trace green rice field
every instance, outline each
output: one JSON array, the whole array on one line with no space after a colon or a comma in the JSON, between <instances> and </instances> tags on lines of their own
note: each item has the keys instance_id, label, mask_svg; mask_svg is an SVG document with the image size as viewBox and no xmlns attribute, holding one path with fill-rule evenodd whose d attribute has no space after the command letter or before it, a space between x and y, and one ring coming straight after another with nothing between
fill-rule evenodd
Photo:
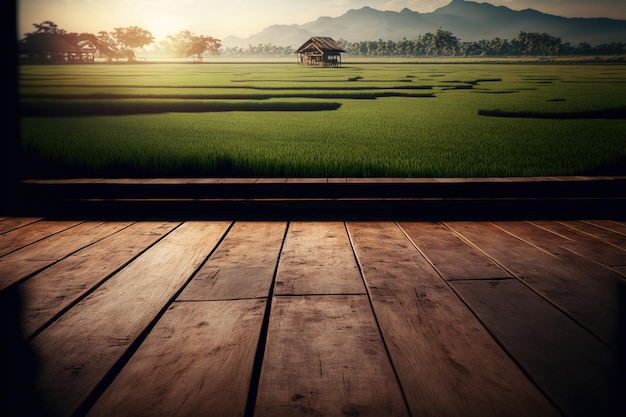
<instances>
[{"instance_id":1,"label":"green rice field","mask_svg":"<svg viewBox=\"0 0 626 417\"><path fill-rule=\"evenodd\" d=\"M289 63L224 63L182 64L164 63L24 66L19 68L20 136L25 160L21 177L68 177L85 176L108 177L198 176L293 177L482 177L626 174L626 64L453 63L373 63L359 62L339 68L308 68Z\"/></svg>"}]
</instances>

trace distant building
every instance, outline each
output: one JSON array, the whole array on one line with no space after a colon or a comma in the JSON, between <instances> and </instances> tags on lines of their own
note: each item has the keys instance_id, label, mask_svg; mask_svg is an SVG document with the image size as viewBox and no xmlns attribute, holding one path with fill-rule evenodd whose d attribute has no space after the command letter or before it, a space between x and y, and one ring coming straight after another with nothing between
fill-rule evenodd
<instances>
[{"instance_id":1,"label":"distant building","mask_svg":"<svg viewBox=\"0 0 626 417\"><path fill-rule=\"evenodd\" d=\"M94 53L97 51L90 45L81 45L70 41L65 37L59 34L45 33L38 33L30 36L19 43L18 48L22 63L90 63L94 61Z\"/></svg>"},{"instance_id":2,"label":"distant building","mask_svg":"<svg viewBox=\"0 0 626 417\"><path fill-rule=\"evenodd\" d=\"M299 64L309 66L336 67L341 67L341 53L346 53L331 37L312 37L306 42L296 51L299 55Z\"/></svg>"},{"instance_id":3,"label":"distant building","mask_svg":"<svg viewBox=\"0 0 626 417\"><path fill-rule=\"evenodd\" d=\"M127 54L122 53L115 49L101 42L93 34L83 34L67 33L63 34L49 33L37 33L29 36L18 43L18 50L21 63L30 64L86 63L94 63L96 54L107 57L110 59L128 58Z\"/></svg>"}]
</instances>

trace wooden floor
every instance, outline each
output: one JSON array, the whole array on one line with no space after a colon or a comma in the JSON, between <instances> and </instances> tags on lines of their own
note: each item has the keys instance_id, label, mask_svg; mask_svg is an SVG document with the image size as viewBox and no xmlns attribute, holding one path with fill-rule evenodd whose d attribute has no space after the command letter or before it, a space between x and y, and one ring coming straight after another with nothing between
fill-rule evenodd
<instances>
[{"instance_id":1,"label":"wooden floor","mask_svg":"<svg viewBox=\"0 0 626 417\"><path fill-rule=\"evenodd\" d=\"M0 283L4 321L16 324L14 338L5 330L4 364L13 383L3 389L8 406L43 411L44 415L134 416L582 416L618 415L624 375L623 351L626 262L626 223L607 219L522 221L362 222L344 221L106 221L10 217L0 218Z\"/></svg>"}]
</instances>

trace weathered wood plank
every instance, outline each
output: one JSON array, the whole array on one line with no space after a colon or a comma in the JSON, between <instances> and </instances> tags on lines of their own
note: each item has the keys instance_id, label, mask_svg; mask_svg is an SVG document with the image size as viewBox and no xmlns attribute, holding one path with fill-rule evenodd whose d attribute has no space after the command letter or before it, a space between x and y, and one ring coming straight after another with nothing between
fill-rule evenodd
<instances>
[{"instance_id":1,"label":"weathered wood plank","mask_svg":"<svg viewBox=\"0 0 626 417\"><path fill-rule=\"evenodd\" d=\"M404 222L399 224L413 242L446 280L511 278L511 275L487 257L461 239L441 223L413 222Z\"/></svg>"},{"instance_id":2,"label":"weathered wood plank","mask_svg":"<svg viewBox=\"0 0 626 417\"><path fill-rule=\"evenodd\" d=\"M626 222L621 222L610 220L591 220L587 222L625 236L626 236Z\"/></svg>"},{"instance_id":3,"label":"weathered wood plank","mask_svg":"<svg viewBox=\"0 0 626 417\"><path fill-rule=\"evenodd\" d=\"M271 178L258 178L255 183L256 184L272 184L285 183L287 182L287 178L273 178L269 177Z\"/></svg>"},{"instance_id":4,"label":"weathered wood plank","mask_svg":"<svg viewBox=\"0 0 626 417\"><path fill-rule=\"evenodd\" d=\"M36 331L47 322L74 303L87 292L134 258L179 224L171 222L138 222L80 251L37 274L19 285L19 289L23 296L23 324L25 336L28 337Z\"/></svg>"},{"instance_id":5,"label":"weathered wood plank","mask_svg":"<svg viewBox=\"0 0 626 417\"><path fill-rule=\"evenodd\" d=\"M40 269L53 264L73 253L129 226L130 222L85 222L15 251L5 256L0 259L0 290L17 282Z\"/></svg>"},{"instance_id":6,"label":"weathered wood plank","mask_svg":"<svg viewBox=\"0 0 626 417\"><path fill-rule=\"evenodd\" d=\"M121 271L111 278L33 339L32 344L40 359L38 386L44 397L59 416L72 415L137 338L173 298L212 251L229 226L230 222L203 222L195 221L184 223Z\"/></svg>"},{"instance_id":7,"label":"weathered wood plank","mask_svg":"<svg viewBox=\"0 0 626 417\"><path fill-rule=\"evenodd\" d=\"M619 364L617 355L606 346L562 313L517 280L500 280L496 281L458 281L450 283L487 327L516 360L567 416L617 416Z\"/></svg>"},{"instance_id":8,"label":"weathered wood plank","mask_svg":"<svg viewBox=\"0 0 626 417\"><path fill-rule=\"evenodd\" d=\"M365 294L365 289L344 224L340 222L292 222L289 227L277 273L275 295L336 294Z\"/></svg>"},{"instance_id":9,"label":"weathered wood plank","mask_svg":"<svg viewBox=\"0 0 626 417\"><path fill-rule=\"evenodd\" d=\"M0 235L0 257L40 240L75 226L81 222L77 221L56 221L42 220Z\"/></svg>"},{"instance_id":10,"label":"weathered wood plank","mask_svg":"<svg viewBox=\"0 0 626 417\"><path fill-rule=\"evenodd\" d=\"M620 233L618 227L614 227L619 224L614 222L604 221L571 221L563 223L582 232L593 236L605 242L626 250L626 226L624 229L624 233Z\"/></svg>"},{"instance_id":11,"label":"weathered wood plank","mask_svg":"<svg viewBox=\"0 0 626 417\"><path fill-rule=\"evenodd\" d=\"M469 310L412 245L394 223L348 223L348 227L370 294L375 313L406 396L412 415L439 416L501 416L556 415L554 408L521 372Z\"/></svg>"},{"instance_id":12,"label":"weathered wood plank","mask_svg":"<svg viewBox=\"0 0 626 417\"><path fill-rule=\"evenodd\" d=\"M280 222L237 222L215 252L181 294L177 300L220 300L268 297L286 228L286 223Z\"/></svg>"},{"instance_id":13,"label":"weathered wood plank","mask_svg":"<svg viewBox=\"0 0 626 417\"><path fill-rule=\"evenodd\" d=\"M232 301L174 303L159 321L141 346L89 412L89 417L106 416L244 416L255 354L267 300L238 300Z\"/></svg>"},{"instance_id":14,"label":"weathered wood plank","mask_svg":"<svg viewBox=\"0 0 626 417\"><path fill-rule=\"evenodd\" d=\"M299 184L306 183L304 184L317 183L326 183L328 182L327 178L288 178L286 182L287 183L295 184Z\"/></svg>"},{"instance_id":15,"label":"weathered wood plank","mask_svg":"<svg viewBox=\"0 0 626 417\"><path fill-rule=\"evenodd\" d=\"M313 415L326 416L353 415L364 416L407 416L406 407L379 333L366 295L344 296L328 296L275 297L273 301L265 352L254 416L288 417Z\"/></svg>"},{"instance_id":16,"label":"weathered wood plank","mask_svg":"<svg viewBox=\"0 0 626 417\"><path fill-rule=\"evenodd\" d=\"M534 221L530 223L550 233L538 232L532 241L540 247L552 252L549 248L556 246L565 249L582 257L599 263L611 268L624 277L626 273L626 251L605 242L597 238L581 232L565 224L559 222L549 221Z\"/></svg>"},{"instance_id":17,"label":"weathered wood plank","mask_svg":"<svg viewBox=\"0 0 626 417\"><path fill-rule=\"evenodd\" d=\"M43 219L36 217L12 217L10 218L6 218L0 222L0 235L7 232L27 225L39 221Z\"/></svg>"},{"instance_id":18,"label":"weathered wood plank","mask_svg":"<svg viewBox=\"0 0 626 417\"><path fill-rule=\"evenodd\" d=\"M465 222L452 222L447 224L540 294L569 314L609 344L616 347L619 342L619 317L620 305L618 294L625 281L614 272L599 265L584 261L579 257L566 251L557 256L540 249L492 224ZM530 235L541 232L525 222L517 222L516 233L521 233L524 228L530 229ZM507 230L513 230L514 222L507 224Z\"/></svg>"}]
</instances>

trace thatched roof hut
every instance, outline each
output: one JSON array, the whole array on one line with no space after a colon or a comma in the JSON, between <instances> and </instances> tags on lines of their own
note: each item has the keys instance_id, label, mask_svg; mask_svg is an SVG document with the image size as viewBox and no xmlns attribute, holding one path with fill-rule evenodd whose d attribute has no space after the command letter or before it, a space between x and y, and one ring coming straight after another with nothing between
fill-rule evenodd
<instances>
[{"instance_id":1,"label":"thatched roof hut","mask_svg":"<svg viewBox=\"0 0 626 417\"><path fill-rule=\"evenodd\" d=\"M60 63L83 62L94 62L94 50L91 48L82 49L81 45L75 45L64 38L62 34L46 33L37 33L29 36L18 44L18 50L22 62L31 63Z\"/></svg>"},{"instance_id":2,"label":"thatched roof hut","mask_svg":"<svg viewBox=\"0 0 626 417\"><path fill-rule=\"evenodd\" d=\"M296 51L299 55L299 64L303 65L312 66L337 67L341 67L341 53L347 52L342 48L330 37L312 37L306 42Z\"/></svg>"}]
</instances>

